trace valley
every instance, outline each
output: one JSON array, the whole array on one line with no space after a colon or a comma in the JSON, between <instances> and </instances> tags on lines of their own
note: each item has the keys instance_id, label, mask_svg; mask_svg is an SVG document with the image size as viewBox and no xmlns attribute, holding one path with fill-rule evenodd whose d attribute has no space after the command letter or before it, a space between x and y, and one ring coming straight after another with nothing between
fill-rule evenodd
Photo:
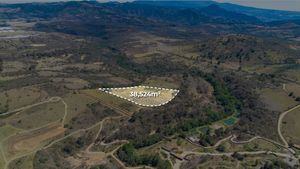
<instances>
[{"instance_id":1,"label":"valley","mask_svg":"<svg viewBox=\"0 0 300 169\"><path fill-rule=\"evenodd\" d=\"M161 169L224 168L299 168L300 153L299 142L300 78L299 74L300 44L297 40L300 25L296 21L265 21L263 16L259 17L231 11L221 5L210 5L197 9L189 7L182 8L151 4L141 2L123 3L102 3L85 1L80 2L29 3L23 4L0 4L0 26L0 169L89 169L154 168Z\"/></svg>"}]
</instances>

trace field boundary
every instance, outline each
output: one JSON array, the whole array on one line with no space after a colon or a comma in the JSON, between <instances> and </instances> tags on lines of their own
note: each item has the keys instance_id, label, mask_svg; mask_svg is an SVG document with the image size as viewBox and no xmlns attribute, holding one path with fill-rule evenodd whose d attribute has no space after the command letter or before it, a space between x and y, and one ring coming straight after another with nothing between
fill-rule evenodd
<instances>
[{"instance_id":1,"label":"field boundary","mask_svg":"<svg viewBox=\"0 0 300 169\"><path fill-rule=\"evenodd\" d=\"M173 100L177 95L180 91L176 89L172 89L156 87L148 86L132 86L134 87L129 87L113 88L98 88L99 91L102 91L107 93L118 97L126 100L135 104L140 105L138 106L151 107L158 107L166 104ZM128 89L141 88L139 87L151 89L163 90L174 91L175 93L172 97L172 98L165 102L157 105L153 105L141 104L129 99L119 95L113 93L107 90L115 90Z\"/></svg>"}]
</instances>

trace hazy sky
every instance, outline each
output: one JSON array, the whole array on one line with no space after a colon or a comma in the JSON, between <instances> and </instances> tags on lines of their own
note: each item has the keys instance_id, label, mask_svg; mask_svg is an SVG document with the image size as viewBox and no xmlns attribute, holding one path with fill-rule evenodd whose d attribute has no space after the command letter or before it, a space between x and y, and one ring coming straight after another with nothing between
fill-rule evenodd
<instances>
[{"instance_id":1,"label":"hazy sky","mask_svg":"<svg viewBox=\"0 0 300 169\"><path fill-rule=\"evenodd\" d=\"M242 5L249 6L257 7L262 8L274 9L289 10L296 11L300 11L300 0L216 0L214 1L221 2L228 2ZM0 3L14 3L19 2L17 3L24 2L34 2L32 1L39 2L45 2L64 1L62 0L0 0ZM108 0L98 0L101 1L110 1ZM121 1L129 1L127 0L118 0ZM69 0L64 0L67 1Z\"/></svg>"},{"instance_id":2,"label":"hazy sky","mask_svg":"<svg viewBox=\"0 0 300 169\"><path fill-rule=\"evenodd\" d=\"M242 5L249 6L257 7L261 8L276 9L285 10L300 11L300 0L216 0L214 1L221 2L228 2Z\"/></svg>"}]
</instances>

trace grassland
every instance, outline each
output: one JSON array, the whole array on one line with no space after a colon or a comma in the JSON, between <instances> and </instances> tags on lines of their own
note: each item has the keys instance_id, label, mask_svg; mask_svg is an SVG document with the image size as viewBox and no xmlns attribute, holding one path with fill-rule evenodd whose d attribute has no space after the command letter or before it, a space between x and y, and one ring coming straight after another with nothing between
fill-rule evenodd
<instances>
[{"instance_id":1,"label":"grassland","mask_svg":"<svg viewBox=\"0 0 300 169\"><path fill-rule=\"evenodd\" d=\"M18 159L17 159L11 162L8 167L10 169L22 168L23 169L32 169L34 168L33 163L35 153L32 154Z\"/></svg>"},{"instance_id":2,"label":"grassland","mask_svg":"<svg viewBox=\"0 0 300 169\"><path fill-rule=\"evenodd\" d=\"M275 111L279 111L281 112L286 110L296 105L297 105L297 103L294 98L289 97L287 92L286 92L281 88L277 88L269 89L271 88L267 88L259 91L262 100L266 105L268 109Z\"/></svg>"},{"instance_id":3,"label":"grassland","mask_svg":"<svg viewBox=\"0 0 300 169\"><path fill-rule=\"evenodd\" d=\"M100 103L112 108L119 112L131 115L140 108L140 107L123 99L117 97L112 95L95 89L90 89L92 90L83 90L79 92L87 96L100 102Z\"/></svg>"},{"instance_id":4,"label":"grassland","mask_svg":"<svg viewBox=\"0 0 300 169\"><path fill-rule=\"evenodd\" d=\"M175 89L179 88L178 80L177 82L175 79L176 78L168 77L157 77L154 76L147 78L146 81L143 82L143 85L157 87L162 87L166 88Z\"/></svg>"},{"instance_id":5,"label":"grassland","mask_svg":"<svg viewBox=\"0 0 300 169\"><path fill-rule=\"evenodd\" d=\"M180 168L197 168L201 169L212 168L218 168L229 169L234 168L238 169L249 168L259 168L263 167L265 163L273 161L277 159L274 156L270 155L267 156L265 155L261 156L248 156L244 157L241 161L236 159L232 157L223 156L207 157L200 157L194 156L196 157L191 157L191 161L189 162L184 162L182 167Z\"/></svg>"},{"instance_id":6,"label":"grassland","mask_svg":"<svg viewBox=\"0 0 300 169\"><path fill-rule=\"evenodd\" d=\"M296 81L300 82L300 69L299 64L276 64L274 65L267 65L269 66L263 65L254 65L243 67L243 70L254 73L265 74L273 74L282 75L282 77L290 79Z\"/></svg>"},{"instance_id":7,"label":"grassland","mask_svg":"<svg viewBox=\"0 0 300 169\"><path fill-rule=\"evenodd\" d=\"M68 89L77 90L85 88L89 86L89 83L86 81L82 79L76 78L52 78L52 81L55 83L64 83L64 84Z\"/></svg>"},{"instance_id":8,"label":"grassland","mask_svg":"<svg viewBox=\"0 0 300 169\"><path fill-rule=\"evenodd\" d=\"M167 103L173 99L177 94L180 91L174 90L170 90L158 88L154 88L142 86L139 86L131 88L131 87L123 89L124 88L118 89L120 88L112 89L109 92L112 94L126 99L137 104L152 106L159 106ZM132 97L130 96L131 92L138 92L136 93L145 92L150 92L161 93L157 96L153 97Z\"/></svg>"},{"instance_id":9,"label":"grassland","mask_svg":"<svg viewBox=\"0 0 300 169\"><path fill-rule=\"evenodd\" d=\"M63 118L65 113L65 107L63 103L61 102L57 102L55 103L47 103L33 107L29 109L20 112L14 116L8 117L5 121L15 127L21 129L28 130L44 126L48 124L59 120Z\"/></svg>"},{"instance_id":10,"label":"grassland","mask_svg":"<svg viewBox=\"0 0 300 169\"><path fill-rule=\"evenodd\" d=\"M248 151L259 151L263 150L265 151L280 152L284 152L284 149L275 145L274 144L261 139L257 139L253 141L248 143L242 144L235 144L228 140L220 145L223 145L225 148L224 152L231 152Z\"/></svg>"},{"instance_id":11,"label":"grassland","mask_svg":"<svg viewBox=\"0 0 300 169\"><path fill-rule=\"evenodd\" d=\"M299 84L291 83L287 83L286 86L286 90L291 93L293 93L294 97L300 97L300 85Z\"/></svg>"},{"instance_id":12,"label":"grassland","mask_svg":"<svg viewBox=\"0 0 300 169\"><path fill-rule=\"evenodd\" d=\"M3 69L2 73L10 73L14 72L23 71L26 69L26 64L22 63L24 62L16 61L11 61L3 63Z\"/></svg>"},{"instance_id":13,"label":"grassland","mask_svg":"<svg viewBox=\"0 0 300 169\"><path fill-rule=\"evenodd\" d=\"M9 111L23 107L40 101L41 100L46 99L44 98L48 95L46 93L42 91L37 88L31 87L26 88L14 89L0 93L0 110L5 111Z\"/></svg>"},{"instance_id":14,"label":"grassland","mask_svg":"<svg viewBox=\"0 0 300 169\"><path fill-rule=\"evenodd\" d=\"M283 75L284 75L290 78L291 79L296 80L294 81L300 82L300 68L296 68L298 69L290 69L284 72Z\"/></svg>"},{"instance_id":15,"label":"grassland","mask_svg":"<svg viewBox=\"0 0 300 169\"><path fill-rule=\"evenodd\" d=\"M238 161L233 160L229 160L231 159L227 157L209 157L210 159L209 160L199 164L198 166L197 164L197 168L202 169L209 167L213 167L211 166L217 167L215 168L221 167L225 169L229 169L233 167L236 168L238 167Z\"/></svg>"},{"instance_id":16,"label":"grassland","mask_svg":"<svg viewBox=\"0 0 300 169\"><path fill-rule=\"evenodd\" d=\"M0 168L3 169L4 169L7 160L5 156L4 157L4 152L2 142L7 138L21 131L21 130L18 129L13 127L10 125L6 124L6 125L0 127L0 154L1 152L0 159Z\"/></svg>"},{"instance_id":17,"label":"grassland","mask_svg":"<svg viewBox=\"0 0 300 169\"><path fill-rule=\"evenodd\" d=\"M0 127L0 142L1 142L6 138L17 133L18 132L23 131L19 129L12 126L8 124L5 125Z\"/></svg>"},{"instance_id":18,"label":"grassland","mask_svg":"<svg viewBox=\"0 0 300 169\"><path fill-rule=\"evenodd\" d=\"M287 140L290 143L297 144L295 145L300 145L300 122L299 124L300 116L300 110L299 108L295 110L291 112L290 112L284 117L282 127L282 131L283 135Z\"/></svg>"},{"instance_id":19,"label":"grassland","mask_svg":"<svg viewBox=\"0 0 300 169\"><path fill-rule=\"evenodd\" d=\"M96 99L86 96L88 95L77 93L72 93L68 94L63 98L65 102L68 106L68 113L66 117L65 122L66 123L70 122L71 119L77 116L81 113L85 113L83 112L87 110L87 105L92 103L96 102Z\"/></svg>"}]
</instances>

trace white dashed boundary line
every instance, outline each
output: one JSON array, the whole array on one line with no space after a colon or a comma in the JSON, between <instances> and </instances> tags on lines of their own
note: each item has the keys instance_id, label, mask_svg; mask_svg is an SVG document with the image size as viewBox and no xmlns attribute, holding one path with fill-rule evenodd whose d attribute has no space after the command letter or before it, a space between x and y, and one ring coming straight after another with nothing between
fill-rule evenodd
<instances>
[{"instance_id":1,"label":"white dashed boundary line","mask_svg":"<svg viewBox=\"0 0 300 169\"><path fill-rule=\"evenodd\" d=\"M138 106L151 107L158 107L164 105L168 103L176 97L179 92L179 90L173 89L163 88L147 86L132 86L134 87L129 87L113 88L99 88L98 90L105 92L126 100L135 104L140 105ZM129 89L133 89L135 88L147 88L161 90L165 90L174 91L175 93L171 99L166 102L156 105L151 105L141 104L129 99L119 95L113 93L109 91L106 90L116 90Z\"/></svg>"}]
</instances>

